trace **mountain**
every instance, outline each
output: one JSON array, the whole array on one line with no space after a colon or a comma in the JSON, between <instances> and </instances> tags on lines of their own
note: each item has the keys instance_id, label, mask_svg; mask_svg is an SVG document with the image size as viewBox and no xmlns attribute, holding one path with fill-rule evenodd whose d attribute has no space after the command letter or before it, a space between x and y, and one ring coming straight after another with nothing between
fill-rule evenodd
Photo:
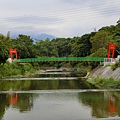
<instances>
[{"instance_id":1,"label":"mountain","mask_svg":"<svg viewBox=\"0 0 120 120\"><path fill-rule=\"evenodd\" d=\"M54 38L57 38L55 36L47 34L42 34L34 36L34 38L42 40L44 40L48 38L51 40Z\"/></svg>"},{"instance_id":2,"label":"mountain","mask_svg":"<svg viewBox=\"0 0 120 120\"><path fill-rule=\"evenodd\" d=\"M44 34L35 34L37 35L32 34L28 35L30 34L24 34L22 35L27 35L34 39L43 40L47 39L48 37L51 41L53 38L57 38L55 36L43 33ZM14 33L9 36L12 38L17 38L19 34L15 33Z\"/></svg>"}]
</instances>

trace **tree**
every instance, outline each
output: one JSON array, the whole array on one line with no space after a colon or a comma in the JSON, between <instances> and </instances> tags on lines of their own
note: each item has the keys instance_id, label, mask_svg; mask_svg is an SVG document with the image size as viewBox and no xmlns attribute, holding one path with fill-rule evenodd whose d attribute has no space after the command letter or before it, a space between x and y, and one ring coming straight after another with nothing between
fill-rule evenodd
<instances>
[{"instance_id":1,"label":"tree","mask_svg":"<svg viewBox=\"0 0 120 120\"><path fill-rule=\"evenodd\" d=\"M91 52L92 53L96 52L99 48L103 48L103 47L107 49L108 48L108 44L111 43L113 43L113 37L110 33L103 30L102 30L98 32L92 37L91 37L90 41L92 45Z\"/></svg>"},{"instance_id":2,"label":"tree","mask_svg":"<svg viewBox=\"0 0 120 120\"><path fill-rule=\"evenodd\" d=\"M35 46L33 44L33 40L34 39L30 38L30 36L20 34L16 39L12 39L13 45L12 43L12 48L17 48L18 54L20 59L21 58L29 58L36 57L36 53L37 55L35 48Z\"/></svg>"},{"instance_id":3,"label":"tree","mask_svg":"<svg viewBox=\"0 0 120 120\"><path fill-rule=\"evenodd\" d=\"M107 49L103 47L104 48L100 48L95 52L90 55L92 57L102 57L106 58L107 56Z\"/></svg>"},{"instance_id":4,"label":"tree","mask_svg":"<svg viewBox=\"0 0 120 120\"><path fill-rule=\"evenodd\" d=\"M3 63L5 63L8 58L9 54L8 48L1 39L0 42L0 64Z\"/></svg>"},{"instance_id":5,"label":"tree","mask_svg":"<svg viewBox=\"0 0 120 120\"><path fill-rule=\"evenodd\" d=\"M9 36L10 36L10 32L8 32L7 35L7 37L2 34L0 34L0 63L5 63L8 58L9 58L9 49L11 46L12 42Z\"/></svg>"},{"instance_id":6,"label":"tree","mask_svg":"<svg viewBox=\"0 0 120 120\"><path fill-rule=\"evenodd\" d=\"M37 40L36 45L35 44L37 51L38 49L38 56L42 57L46 57L44 56L49 57L58 57L58 51L56 42L54 40L50 41L50 39L46 38L48 39L42 40Z\"/></svg>"},{"instance_id":7,"label":"tree","mask_svg":"<svg viewBox=\"0 0 120 120\"><path fill-rule=\"evenodd\" d=\"M71 51L71 56L72 56L81 57L79 56L84 57L90 55L91 51L90 53L90 50L92 46L90 42L90 38L95 35L95 32L90 33L92 34L86 34L80 37L74 37L72 40L75 42L72 44Z\"/></svg>"},{"instance_id":8,"label":"tree","mask_svg":"<svg viewBox=\"0 0 120 120\"><path fill-rule=\"evenodd\" d=\"M65 57L69 56L69 39L61 38L57 38L55 39L54 40L54 44L55 42L58 52L58 56L61 57Z\"/></svg>"}]
</instances>

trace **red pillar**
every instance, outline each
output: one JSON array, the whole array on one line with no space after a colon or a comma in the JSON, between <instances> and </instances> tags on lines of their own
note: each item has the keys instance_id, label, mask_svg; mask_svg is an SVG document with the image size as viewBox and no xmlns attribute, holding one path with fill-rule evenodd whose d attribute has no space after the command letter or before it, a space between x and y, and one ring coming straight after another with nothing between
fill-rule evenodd
<instances>
[{"instance_id":1,"label":"red pillar","mask_svg":"<svg viewBox=\"0 0 120 120\"><path fill-rule=\"evenodd\" d=\"M9 49L10 53L10 57L13 62L13 60L12 55L15 54L16 56L16 60L18 57L16 48L14 49L9 48L11 49Z\"/></svg>"},{"instance_id":2,"label":"red pillar","mask_svg":"<svg viewBox=\"0 0 120 120\"><path fill-rule=\"evenodd\" d=\"M113 98L111 101L109 96L108 99L108 106L110 115L111 115L115 113L116 113L116 107L115 100Z\"/></svg>"},{"instance_id":3,"label":"red pillar","mask_svg":"<svg viewBox=\"0 0 120 120\"><path fill-rule=\"evenodd\" d=\"M10 97L10 104L16 104L18 100L18 94L17 93L15 94L11 94Z\"/></svg>"},{"instance_id":4,"label":"red pillar","mask_svg":"<svg viewBox=\"0 0 120 120\"><path fill-rule=\"evenodd\" d=\"M114 53L116 48L116 44L112 44L110 43L108 47L108 58L110 58L110 53L112 50L112 58L114 58Z\"/></svg>"}]
</instances>

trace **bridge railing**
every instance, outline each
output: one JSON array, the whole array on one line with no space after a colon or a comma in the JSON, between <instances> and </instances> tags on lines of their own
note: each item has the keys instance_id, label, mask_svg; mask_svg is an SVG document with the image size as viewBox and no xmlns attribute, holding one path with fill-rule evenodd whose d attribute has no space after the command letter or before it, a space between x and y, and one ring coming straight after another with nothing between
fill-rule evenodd
<instances>
[{"instance_id":1,"label":"bridge railing","mask_svg":"<svg viewBox=\"0 0 120 120\"><path fill-rule=\"evenodd\" d=\"M48 58L31 58L19 59L15 61L19 63L20 61L20 63L23 62L21 63L32 62L45 62L49 61L47 62L54 61L99 61L103 62L104 60L104 58L100 57L61 57L57 58L52 57Z\"/></svg>"},{"instance_id":2,"label":"bridge railing","mask_svg":"<svg viewBox=\"0 0 120 120\"><path fill-rule=\"evenodd\" d=\"M108 65L112 65L116 63L116 60L113 58L104 58L104 66Z\"/></svg>"}]
</instances>

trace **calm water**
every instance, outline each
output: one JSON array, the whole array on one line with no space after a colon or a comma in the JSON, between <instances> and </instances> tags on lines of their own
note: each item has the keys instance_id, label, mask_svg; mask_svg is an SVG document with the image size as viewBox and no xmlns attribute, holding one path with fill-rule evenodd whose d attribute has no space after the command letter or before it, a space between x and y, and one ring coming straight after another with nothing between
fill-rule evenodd
<instances>
[{"instance_id":1,"label":"calm water","mask_svg":"<svg viewBox=\"0 0 120 120\"><path fill-rule=\"evenodd\" d=\"M100 118L102 119L106 118L107 119L120 119L120 91L118 90L99 90L80 80L80 81L67 80L61 81L0 81L0 119L3 120L56 120L73 120L96 119Z\"/></svg>"}]
</instances>

